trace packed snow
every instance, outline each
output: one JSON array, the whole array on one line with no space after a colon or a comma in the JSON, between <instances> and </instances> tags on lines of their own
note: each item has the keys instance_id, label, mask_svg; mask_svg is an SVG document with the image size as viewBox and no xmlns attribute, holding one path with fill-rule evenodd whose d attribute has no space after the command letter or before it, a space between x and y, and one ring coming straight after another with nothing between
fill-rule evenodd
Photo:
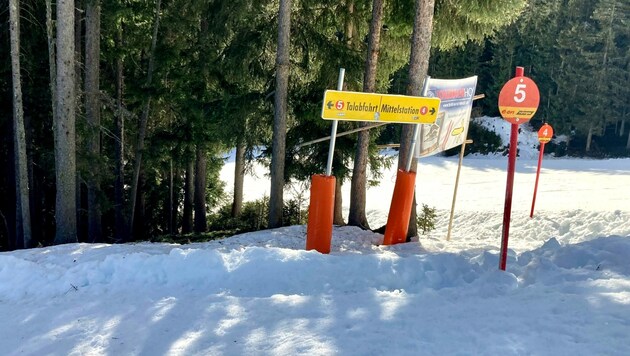
<instances>
[{"instance_id":1,"label":"packed snow","mask_svg":"<svg viewBox=\"0 0 630 356\"><path fill-rule=\"evenodd\" d=\"M353 227L334 227L331 254L305 251L306 226L293 226L244 234L210 242L181 245L158 243L117 244L72 244L0 253L0 355L499 355L630 355L630 168L630 159L595 160L544 156L534 216L529 217L538 157L535 133L523 125L515 179L507 270L498 270L505 193L507 157L501 155L465 157L462 169L450 242L446 238L458 157L430 157L419 161L416 186L418 202L437 209L436 229L408 243L382 247L383 235ZM386 223L395 177L394 167L384 172L380 185L367 190L367 214L372 229ZM255 166L256 174L245 177L245 200L253 200L268 194L269 182L263 167ZM499 119L483 118L484 125L494 125L506 143L509 127ZM228 159L221 176L230 187L234 163ZM349 181L343 188L344 212L349 207Z\"/></svg>"}]
</instances>

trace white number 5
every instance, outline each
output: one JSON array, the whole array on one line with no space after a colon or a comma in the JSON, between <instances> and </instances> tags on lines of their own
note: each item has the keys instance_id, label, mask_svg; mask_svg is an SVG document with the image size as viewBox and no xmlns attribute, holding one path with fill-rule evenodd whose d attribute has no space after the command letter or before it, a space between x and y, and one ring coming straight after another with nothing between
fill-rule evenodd
<instances>
[{"instance_id":1,"label":"white number 5","mask_svg":"<svg viewBox=\"0 0 630 356\"><path fill-rule=\"evenodd\" d=\"M526 93L524 89L526 88L526 84L517 84L516 86L514 98L514 101L518 103L522 103L525 99L526 97Z\"/></svg>"}]
</instances>

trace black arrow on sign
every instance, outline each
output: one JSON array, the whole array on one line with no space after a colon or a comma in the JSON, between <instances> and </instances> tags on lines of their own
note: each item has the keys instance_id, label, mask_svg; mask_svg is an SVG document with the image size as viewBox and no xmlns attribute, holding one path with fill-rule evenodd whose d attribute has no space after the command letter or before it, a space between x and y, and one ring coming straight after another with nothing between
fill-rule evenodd
<instances>
[{"instance_id":1,"label":"black arrow on sign","mask_svg":"<svg viewBox=\"0 0 630 356\"><path fill-rule=\"evenodd\" d=\"M333 104L332 100L331 102L330 100L327 104L328 109L330 110L332 108Z\"/></svg>"},{"instance_id":2,"label":"black arrow on sign","mask_svg":"<svg viewBox=\"0 0 630 356\"><path fill-rule=\"evenodd\" d=\"M431 108L430 111L430 112L432 115L435 114L435 108Z\"/></svg>"}]
</instances>

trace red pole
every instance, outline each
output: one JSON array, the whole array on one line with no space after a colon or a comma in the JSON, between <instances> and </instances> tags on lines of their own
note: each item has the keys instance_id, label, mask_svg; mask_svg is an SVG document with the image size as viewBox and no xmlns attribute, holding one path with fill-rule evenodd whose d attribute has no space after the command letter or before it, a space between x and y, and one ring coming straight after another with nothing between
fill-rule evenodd
<instances>
[{"instance_id":1,"label":"red pole","mask_svg":"<svg viewBox=\"0 0 630 356\"><path fill-rule=\"evenodd\" d=\"M540 147L536 177L535 182L535 186L533 196L532 204L530 214L530 218L533 218L534 208L536 199L538 183L539 182L539 178L543 156L545 144L545 142L541 142Z\"/></svg>"},{"instance_id":2,"label":"red pole","mask_svg":"<svg viewBox=\"0 0 630 356\"><path fill-rule=\"evenodd\" d=\"M506 269L507 252L509 235L509 228L511 216L512 195L513 189L514 176L518 146L518 124L512 124L511 127L510 144L508 160L508 170L505 201L501 248L499 267L502 271ZM524 76L524 67L516 67L515 77L519 77Z\"/></svg>"}]
</instances>

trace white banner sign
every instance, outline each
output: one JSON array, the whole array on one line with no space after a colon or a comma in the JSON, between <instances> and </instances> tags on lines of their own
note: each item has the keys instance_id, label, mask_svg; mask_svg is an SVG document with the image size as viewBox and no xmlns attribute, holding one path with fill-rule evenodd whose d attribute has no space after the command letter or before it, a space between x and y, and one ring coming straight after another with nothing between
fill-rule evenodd
<instances>
[{"instance_id":1,"label":"white banner sign","mask_svg":"<svg viewBox=\"0 0 630 356\"><path fill-rule=\"evenodd\" d=\"M466 138L477 80L477 76L461 79L430 79L428 88L427 97L433 97L440 98L441 102L437 119L434 124L430 124L422 125L416 147L415 154L416 158L424 157L436 154L460 145L464 142Z\"/></svg>"}]
</instances>

